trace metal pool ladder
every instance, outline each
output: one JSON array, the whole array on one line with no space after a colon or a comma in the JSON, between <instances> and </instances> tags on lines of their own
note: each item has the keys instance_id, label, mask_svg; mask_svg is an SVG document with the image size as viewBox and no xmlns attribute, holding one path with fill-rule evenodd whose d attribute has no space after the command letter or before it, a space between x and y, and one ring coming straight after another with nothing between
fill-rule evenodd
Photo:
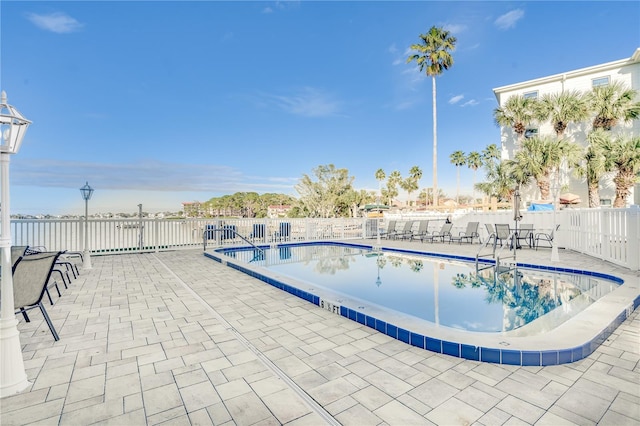
<instances>
[{"instance_id":1,"label":"metal pool ladder","mask_svg":"<svg viewBox=\"0 0 640 426\"><path fill-rule=\"evenodd\" d=\"M517 241L515 231L511 231L507 240L510 243L506 246L513 247L513 254L509 256L500 256L505 246L501 246L496 255L496 250L497 244L495 238L491 252L482 254L483 249L486 248L487 244L481 245L479 250L477 251L475 261L476 273L484 269L495 268L495 273L501 273L508 272L511 270L515 270L517 265L516 254ZM482 257L491 257L495 259L495 263L486 265L481 267L479 265L479 259ZM501 264L501 260L508 259L513 257L513 262L510 266L506 268Z\"/></svg>"},{"instance_id":2,"label":"metal pool ladder","mask_svg":"<svg viewBox=\"0 0 640 426\"><path fill-rule=\"evenodd\" d=\"M208 229L203 232L203 251L206 251L207 242L209 238L207 236L209 232L219 232L224 231L225 233L232 232L236 236L240 238L247 243L263 254L265 253L263 249L255 245L255 244L232 228L218 228L214 229Z\"/></svg>"}]
</instances>

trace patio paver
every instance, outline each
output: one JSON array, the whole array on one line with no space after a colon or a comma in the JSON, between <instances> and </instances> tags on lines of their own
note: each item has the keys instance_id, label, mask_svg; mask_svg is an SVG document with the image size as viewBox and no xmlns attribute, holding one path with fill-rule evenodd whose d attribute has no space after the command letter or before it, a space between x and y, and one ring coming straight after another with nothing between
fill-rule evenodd
<instances>
[{"instance_id":1,"label":"patio paver","mask_svg":"<svg viewBox=\"0 0 640 426\"><path fill-rule=\"evenodd\" d=\"M524 424L637 424L640 420L640 319L636 310L590 357L576 363L545 367L504 366L464 360L417 349L342 317L336 315L204 257L201 250L92 257L93 270L82 271L54 306L46 307L62 338L55 343L41 316L33 310L32 323L20 322L21 340L30 387L19 394L0 399L0 421L1 425L46 424L311 424ZM563 251L559 254L564 264L625 276L629 280L639 280L638 274L580 255ZM397 243L432 250L476 251L471 246L409 243ZM550 256L548 252L528 250L532 261Z\"/></svg>"}]
</instances>

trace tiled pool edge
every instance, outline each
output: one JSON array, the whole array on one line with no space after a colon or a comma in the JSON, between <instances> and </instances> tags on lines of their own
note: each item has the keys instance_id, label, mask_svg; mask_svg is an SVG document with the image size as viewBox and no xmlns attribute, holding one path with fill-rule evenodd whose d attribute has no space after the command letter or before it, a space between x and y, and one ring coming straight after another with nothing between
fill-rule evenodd
<instances>
[{"instance_id":1,"label":"tiled pool edge","mask_svg":"<svg viewBox=\"0 0 640 426\"><path fill-rule=\"evenodd\" d=\"M634 298L633 303L620 312L612 322L595 337L583 344L572 348L557 350L526 350L502 349L477 346L437 339L417 333L354 310L345 306L340 306L340 315L376 330L393 338L419 348L464 359L509 365L534 366L558 365L578 361L593 353L640 304L640 294ZM321 300L319 296L260 273L229 260L204 252L205 256L298 297L319 306ZM528 264L517 264L519 266L554 271L574 273L609 279L620 283L624 282L619 278L611 275L574 269ZM385 251L435 256L444 258L468 261L476 261L470 257L393 248L385 248ZM370 249L374 247L366 245L333 242L332 245ZM304 245L311 245L315 243L295 243L287 246Z\"/></svg>"}]
</instances>

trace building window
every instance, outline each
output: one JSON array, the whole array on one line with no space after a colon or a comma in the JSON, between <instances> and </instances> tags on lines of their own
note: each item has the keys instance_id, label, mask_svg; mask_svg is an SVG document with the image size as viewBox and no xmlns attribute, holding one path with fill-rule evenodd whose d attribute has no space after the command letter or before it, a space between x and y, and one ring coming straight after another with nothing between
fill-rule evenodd
<instances>
[{"instance_id":1,"label":"building window","mask_svg":"<svg viewBox=\"0 0 640 426\"><path fill-rule=\"evenodd\" d=\"M608 86L609 84L609 76L605 76L607 77L604 77L592 79L592 86L593 88L603 86Z\"/></svg>"},{"instance_id":2,"label":"building window","mask_svg":"<svg viewBox=\"0 0 640 426\"><path fill-rule=\"evenodd\" d=\"M609 208L612 204L612 200L610 199L600 199L600 205L603 206L609 206Z\"/></svg>"},{"instance_id":3,"label":"building window","mask_svg":"<svg viewBox=\"0 0 640 426\"><path fill-rule=\"evenodd\" d=\"M534 137L538 135L538 129L535 128L525 129L524 137L528 139Z\"/></svg>"},{"instance_id":4,"label":"building window","mask_svg":"<svg viewBox=\"0 0 640 426\"><path fill-rule=\"evenodd\" d=\"M527 92L523 94L523 97L526 99L532 98L533 99L537 99L538 97L538 91L535 91L531 92Z\"/></svg>"}]
</instances>

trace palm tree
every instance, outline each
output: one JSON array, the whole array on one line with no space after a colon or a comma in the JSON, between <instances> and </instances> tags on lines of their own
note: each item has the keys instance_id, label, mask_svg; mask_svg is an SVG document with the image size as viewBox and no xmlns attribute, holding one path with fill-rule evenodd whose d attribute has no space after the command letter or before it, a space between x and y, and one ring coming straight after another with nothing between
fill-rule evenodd
<instances>
[{"instance_id":1,"label":"palm tree","mask_svg":"<svg viewBox=\"0 0 640 426\"><path fill-rule=\"evenodd\" d=\"M479 152L475 151L471 151L468 155L466 159L466 163L469 168L473 170L473 203L476 203L475 189L476 179L476 175L477 169L482 166L482 158Z\"/></svg>"},{"instance_id":2,"label":"palm tree","mask_svg":"<svg viewBox=\"0 0 640 426\"><path fill-rule=\"evenodd\" d=\"M407 191L409 199L409 206L411 203L411 193L417 190L419 187L418 181L422 176L422 170L417 166L413 166L409 172L409 176L403 181L401 183L402 188Z\"/></svg>"},{"instance_id":3,"label":"palm tree","mask_svg":"<svg viewBox=\"0 0 640 426\"><path fill-rule=\"evenodd\" d=\"M387 184L387 195L389 198L389 205L390 207L394 204L392 202L394 197L398 196L398 191L397 186L402 182L402 178L400 172L396 170L391 173L388 177Z\"/></svg>"},{"instance_id":4,"label":"palm tree","mask_svg":"<svg viewBox=\"0 0 640 426\"><path fill-rule=\"evenodd\" d=\"M440 27L433 26L427 33L420 35L421 43L411 45L410 49L419 52L408 57L407 63L411 62L415 60L419 68L420 72L425 71L427 76L432 76L432 98L433 120L433 183L434 205L438 205L437 168L437 122L436 99L436 81L435 77L441 74L452 66L454 62L450 52L454 50L457 39L447 31Z\"/></svg>"},{"instance_id":5,"label":"palm tree","mask_svg":"<svg viewBox=\"0 0 640 426\"><path fill-rule=\"evenodd\" d=\"M550 120L557 137L561 138L569 124L582 122L588 118L589 114L588 105L583 95L576 90L551 94L545 94L537 104L538 112L538 118L542 121Z\"/></svg>"},{"instance_id":6,"label":"palm tree","mask_svg":"<svg viewBox=\"0 0 640 426\"><path fill-rule=\"evenodd\" d=\"M527 175L536 180L536 182L541 194L541 198L545 200L549 199L552 173L558 175L559 167L565 159L571 164L575 163L582 154L581 148L576 144L563 140L557 141L550 137L533 137L523 141L521 148L516 154L514 158L514 178L522 184Z\"/></svg>"},{"instance_id":7,"label":"palm tree","mask_svg":"<svg viewBox=\"0 0 640 426\"><path fill-rule=\"evenodd\" d=\"M382 182L386 177L386 175L382 167L375 172L375 177L377 181L378 179L379 185L378 204L382 203L381 202L382 192L381 184L382 186Z\"/></svg>"},{"instance_id":8,"label":"palm tree","mask_svg":"<svg viewBox=\"0 0 640 426\"><path fill-rule=\"evenodd\" d=\"M456 200L456 204L459 204L459 198L460 176L460 166L465 165L466 163L466 157L463 151L458 150L453 152L450 156L450 162L456 166L457 172L457 177Z\"/></svg>"},{"instance_id":9,"label":"palm tree","mask_svg":"<svg viewBox=\"0 0 640 426\"><path fill-rule=\"evenodd\" d=\"M503 107L494 108L494 117L495 123L499 126L512 127L517 136L518 142L522 142L527 126L533 122L538 118L537 99L525 97L522 95L515 95L508 98Z\"/></svg>"},{"instance_id":10,"label":"palm tree","mask_svg":"<svg viewBox=\"0 0 640 426\"><path fill-rule=\"evenodd\" d=\"M599 184L602 177L607 173L606 166L606 147L610 142L610 133L602 128L599 128L589 133L587 140L589 143L584 158L585 162L584 167L579 168L579 172L586 178L588 189L588 206L592 208L600 206L599 191Z\"/></svg>"},{"instance_id":11,"label":"palm tree","mask_svg":"<svg viewBox=\"0 0 640 426\"><path fill-rule=\"evenodd\" d=\"M496 160L500 160L501 156L500 152L496 144L490 144L483 150L481 156L482 156L482 160L486 168L490 169L495 166Z\"/></svg>"},{"instance_id":12,"label":"palm tree","mask_svg":"<svg viewBox=\"0 0 640 426\"><path fill-rule=\"evenodd\" d=\"M493 168L489 169L486 182L476 183L475 188L490 197L494 196L501 200L510 200L513 194L516 182L513 176L510 164L506 162L495 164Z\"/></svg>"},{"instance_id":13,"label":"palm tree","mask_svg":"<svg viewBox=\"0 0 640 426\"><path fill-rule=\"evenodd\" d=\"M593 129L602 128L608 131L621 121L625 122L640 118L640 102L634 101L637 94L636 90L626 88L622 82L615 82L612 84L593 88L591 92L586 95L586 100L590 109L595 115L592 125Z\"/></svg>"},{"instance_id":14,"label":"palm tree","mask_svg":"<svg viewBox=\"0 0 640 426\"><path fill-rule=\"evenodd\" d=\"M604 143L604 151L606 152L605 167L607 170L617 172L613 180L616 187L615 191L616 195L614 202L613 207L625 207L627 198L630 194L630 190L637 181L637 173L640 172L640 137L619 136L614 139Z\"/></svg>"}]
</instances>

